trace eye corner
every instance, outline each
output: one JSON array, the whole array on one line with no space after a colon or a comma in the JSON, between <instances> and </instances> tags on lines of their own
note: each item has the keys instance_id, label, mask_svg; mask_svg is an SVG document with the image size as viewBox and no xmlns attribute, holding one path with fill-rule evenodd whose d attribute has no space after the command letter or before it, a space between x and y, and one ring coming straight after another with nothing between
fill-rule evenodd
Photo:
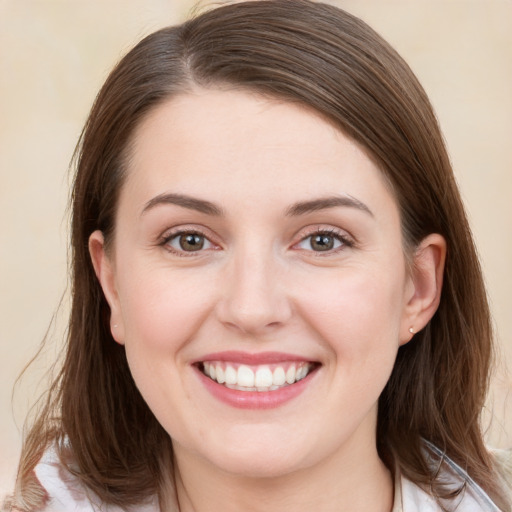
<instances>
[{"instance_id":1,"label":"eye corner","mask_svg":"<svg viewBox=\"0 0 512 512\"><path fill-rule=\"evenodd\" d=\"M299 240L292 245L291 249L302 251L313 254L316 256L327 256L336 254L355 245L353 238L344 231L331 227L315 227L314 229L303 231L299 233Z\"/></svg>"},{"instance_id":2,"label":"eye corner","mask_svg":"<svg viewBox=\"0 0 512 512\"><path fill-rule=\"evenodd\" d=\"M213 236L207 234L202 230L195 227L181 227L168 230L158 239L158 245L172 255L183 257L195 257L204 256L206 252L221 250L220 245L212 240Z\"/></svg>"}]
</instances>

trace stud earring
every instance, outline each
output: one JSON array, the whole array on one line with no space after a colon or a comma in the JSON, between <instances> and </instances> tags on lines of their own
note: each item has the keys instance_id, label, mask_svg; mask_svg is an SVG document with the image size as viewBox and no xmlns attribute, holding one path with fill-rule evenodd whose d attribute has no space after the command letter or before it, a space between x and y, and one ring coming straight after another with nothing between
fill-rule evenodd
<instances>
[{"instance_id":1,"label":"stud earring","mask_svg":"<svg viewBox=\"0 0 512 512\"><path fill-rule=\"evenodd\" d=\"M413 327L409 327L408 331L410 332L408 333L414 334L414 330Z\"/></svg>"}]
</instances>

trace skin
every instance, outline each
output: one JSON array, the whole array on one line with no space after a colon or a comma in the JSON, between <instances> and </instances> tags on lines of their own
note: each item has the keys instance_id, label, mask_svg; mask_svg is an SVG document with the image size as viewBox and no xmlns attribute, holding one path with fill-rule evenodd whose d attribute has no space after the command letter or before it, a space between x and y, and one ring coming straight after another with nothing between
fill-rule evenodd
<instances>
[{"instance_id":1,"label":"skin","mask_svg":"<svg viewBox=\"0 0 512 512\"><path fill-rule=\"evenodd\" d=\"M91 234L90 254L111 310L112 336L124 345L134 380L155 415L174 441L177 492L181 512L257 510L390 511L393 503L392 477L376 452L377 400L390 375L398 349L428 322L438 306L446 245L439 235L428 236L412 255L412 272L404 254L398 206L381 172L360 147L315 113L291 104L240 91L198 89L169 100L151 112L136 130L127 179L121 191L113 247L106 253L101 232ZM253 354L268 351L287 352L321 364L301 394L275 409L239 409L217 400L206 389L192 363L213 352L235 350ZM180 205L160 202L161 194L180 194L212 203L223 212L221 216ZM290 215L293 204L333 196L351 199L354 204L327 207ZM194 231L205 237L202 251L183 251L177 233ZM310 241L320 230L335 246L322 252Z\"/></svg>"}]
</instances>

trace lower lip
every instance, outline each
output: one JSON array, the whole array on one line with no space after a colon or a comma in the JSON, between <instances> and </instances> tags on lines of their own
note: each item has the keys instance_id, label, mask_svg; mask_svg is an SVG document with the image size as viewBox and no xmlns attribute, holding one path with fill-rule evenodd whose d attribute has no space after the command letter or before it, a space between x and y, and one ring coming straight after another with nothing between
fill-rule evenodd
<instances>
[{"instance_id":1,"label":"lower lip","mask_svg":"<svg viewBox=\"0 0 512 512\"><path fill-rule=\"evenodd\" d=\"M210 393L219 400L233 407L243 409L270 409L279 407L301 394L311 382L312 377L317 373L315 369L304 378L294 384L288 385L276 390L259 392L255 391L242 391L229 388L216 382L207 376L198 368L195 368L202 382Z\"/></svg>"}]
</instances>

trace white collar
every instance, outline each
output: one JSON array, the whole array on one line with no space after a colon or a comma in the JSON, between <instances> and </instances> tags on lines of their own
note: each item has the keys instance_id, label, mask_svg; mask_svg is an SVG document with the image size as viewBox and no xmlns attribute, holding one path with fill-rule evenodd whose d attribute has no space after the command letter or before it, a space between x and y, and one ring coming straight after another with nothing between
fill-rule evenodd
<instances>
[{"instance_id":1,"label":"white collar","mask_svg":"<svg viewBox=\"0 0 512 512\"><path fill-rule=\"evenodd\" d=\"M449 501L442 502L445 509L460 512L500 512L500 510L478 484L457 464L429 442L425 441L425 450L430 464L434 471L439 470L438 479L446 486L455 490L463 488L459 495ZM397 471L395 477L395 488L393 512L442 512L442 508L432 495L413 482L406 478Z\"/></svg>"},{"instance_id":2,"label":"white collar","mask_svg":"<svg viewBox=\"0 0 512 512\"><path fill-rule=\"evenodd\" d=\"M104 506L93 493L85 490L78 480L69 473L61 464L54 447L47 451L35 469L36 475L50 497L51 502L46 510L51 511L63 511L90 512L100 509L106 512L128 512L132 508L123 509L115 506ZM501 512L481 488L456 464L452 460L445 456L442 461L439 477L444 482L458 488L465 483L465 490L452 502L444 504L446 509L461 512ZM431 495L416 484L406 478L397 471L395 476L393 512L442 512L441 507ZM136 507L137 512L159 512L158 501L155 497L144 505ZM428 445L431 455L430 460L432 464L439 465L442 455L437 448Z\"/></svg>"}]
</instances>

